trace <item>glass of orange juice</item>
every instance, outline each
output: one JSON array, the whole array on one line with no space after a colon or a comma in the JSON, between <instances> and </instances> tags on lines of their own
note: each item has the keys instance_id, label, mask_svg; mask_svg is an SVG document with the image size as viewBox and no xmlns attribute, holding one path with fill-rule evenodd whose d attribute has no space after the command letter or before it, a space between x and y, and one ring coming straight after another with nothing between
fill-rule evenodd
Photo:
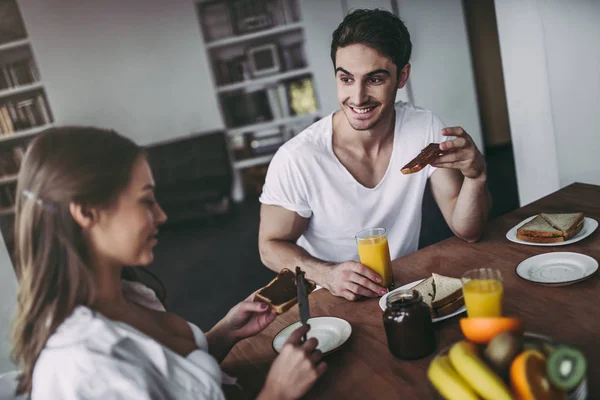
<instances>
[{"instance_id":1,"label":"glass of orange juice","mask_svg":"<svg viewBox=\"0 0 600 400\"><path fill-rule=\"evenodd\" d=\"M368 267L381 276L382 280L381 285L389 290L393 289L394 284L393 277L390 254L386 232L384 228L365 229L356 235L356 239L359 257L362 264Z\"/></svg>"},{"instance_id":2,"label":"glass of orange juice","mask_svg":"<svg viewBox=\"0 0 600 400\"><path fill-rule=\"evenodd\" d=\"M499 270L488 268L481 268L468 271L462 276L463 290L463 294L468 317L493 317L502 316L503 288L502 276Z\"/></svg>"}]
</instances>

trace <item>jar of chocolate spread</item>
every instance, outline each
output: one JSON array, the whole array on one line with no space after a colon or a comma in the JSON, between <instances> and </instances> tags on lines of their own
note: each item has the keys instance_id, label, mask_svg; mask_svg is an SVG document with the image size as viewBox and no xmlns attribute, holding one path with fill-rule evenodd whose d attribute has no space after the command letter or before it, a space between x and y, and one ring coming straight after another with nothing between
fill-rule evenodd
<instances>
[{"instance_id":1,"label":"jar of chocolate spread","mask_svg":"<svg viewBox=\"0 0 600 400\"><path fill-rule=\"evenodd\" d=\"M434 351L436 346L432 320L429 307L422 300L421 294L415 290L404 290L391 293L386 300L387 307L383 315L384 325L389 349L392 354L399 359L408 360L421 358L430 354Z\"/></svg>"}]
</instances>

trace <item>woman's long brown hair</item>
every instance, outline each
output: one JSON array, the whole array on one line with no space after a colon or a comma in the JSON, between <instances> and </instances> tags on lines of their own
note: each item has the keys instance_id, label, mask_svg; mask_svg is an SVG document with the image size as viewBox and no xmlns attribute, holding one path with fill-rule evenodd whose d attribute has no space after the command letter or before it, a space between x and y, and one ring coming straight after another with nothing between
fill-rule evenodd
<instances>
[{"instance_id":1,"label":"woman's long brown hair","mask_svg":"<svg viewBox=\"0 0 600 400\"><path fill-rule=\"evenodd\" d=\"M95 288L92 271L87 262L87 255L80 227L72 217L69 208L71 201L90 207L110 207L129 182L133 165L144 152L137 144L113 131L87 127L67 127L48 129L33 140L27 151L18 177L15 226L15 259L17 276L19 281L17 311L13 327L13 359L19 364L21 371L17 394L30 393L32 386L32 377L35 364L49 337L79 304L88 306L93 303ZM124 279L138 280L137 271L123 271Z\"/></svg>"}]
</instances>

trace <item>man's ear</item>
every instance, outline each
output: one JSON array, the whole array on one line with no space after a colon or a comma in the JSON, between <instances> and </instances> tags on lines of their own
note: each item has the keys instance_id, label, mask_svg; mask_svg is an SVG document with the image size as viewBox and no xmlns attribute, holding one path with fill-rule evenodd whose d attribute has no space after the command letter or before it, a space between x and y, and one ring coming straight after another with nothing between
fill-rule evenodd
<instances>
[{"instance_id":1,"label":"man's ear","mask_svg":"<svg viewBox=\"0 0 600 400\"><path fill-rule=\"evenodd\" d=\"M71 202L69 206L70 213L76 222L84 229L91 227L93 223L94 223L98 220L98 216L96 210L86 207L79 203Z\"/></svg>"},{"instance_id":2,"label":"man's ear","mask_svg":"<svg viewBox=\"0 0 600 400\"><path fill-rule=\"evenodd\" d=\"M411 67L410 63L407 63L404 67L399 73L397 85L397 89L399 89L403 88L406 84L409 78Z\"/></svg>"}]
</instances>

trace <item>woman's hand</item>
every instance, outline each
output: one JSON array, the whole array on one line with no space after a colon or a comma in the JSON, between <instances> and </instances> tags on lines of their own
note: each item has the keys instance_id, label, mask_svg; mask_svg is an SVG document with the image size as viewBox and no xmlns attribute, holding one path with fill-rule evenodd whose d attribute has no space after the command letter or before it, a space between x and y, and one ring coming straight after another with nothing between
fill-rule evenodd
<instances>
[{"instance_id":1,"label":"woman's hand","mask_svg":"<svg viewBox=\"0 0 600 400\"><path fill-rule=\"evenodd\" d=\"M240 340L255 335L263 330L274 321L277 315L275 311L266 304L252 301L254 293L245 300L233 307L222 320L217 323L206 335L209 347L209 352L220 362L224 359L234 345Z\"/></svg>"},{"instance_id":2,"label":"woman's hand","mask_svg":"<svg viewBox=\"0 0 600 400\"><path fill-rule=\"evenodd\" d=\"M267 376L264 387L257 399L262 400L278 399L285 400L299 399L306 394L320 376L326 371L327 365L321 359L322 354L320 350L316 350L318 343L317 339L313 338L309 339L305 343L301 343L301 338L310 330L309 326L302 326L293 332L272 365Z\"/></svg>"},{"instance_id":3,"label":"woman's hand","mask_svg":"<svg viewBox=\"0 0 600 400\"><path fill-rule=\"evenodd\" d=\"M251 294L247 299L233 307L224 318L221 322L226 327L232 339L236 342L245 338L258 334L274 321L277 315L275 311L265 303L251 301L255 294Z\"/></svg>"}]
</instances>

